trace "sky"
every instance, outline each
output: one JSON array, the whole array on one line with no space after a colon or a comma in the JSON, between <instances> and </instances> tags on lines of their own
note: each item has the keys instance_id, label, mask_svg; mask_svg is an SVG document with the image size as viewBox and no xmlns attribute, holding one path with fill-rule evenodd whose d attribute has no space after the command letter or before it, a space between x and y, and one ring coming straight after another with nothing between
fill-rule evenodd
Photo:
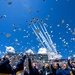
<instances>
[{"instance_id":1,"label":"sky","mask_svg":"<svg viewBox=\"0 0 75 75\"><path fill-rule=\"evenodd\" d=\"M31 20L34 18L38 18L40 21L41 19L43 20L43 24L47 24L46 28L48 32L48 33L50 36L53 43L55 44L57 52L61 55L62 55L62 58L67 58L69 56L73 57L73 56L75 53L75 0L1 0L0 3L0 52L5 53L6 49L5 45L6 46L12 46L15 50L17 52L23 52L29 49L33 50L36 54L38 52L39 48L43 47L42 45L38 45L41 43L37 40L37 37L31 27L32 27L32 25L29 29L29 24L31 24Z\"/></svg>"}]
</instances>

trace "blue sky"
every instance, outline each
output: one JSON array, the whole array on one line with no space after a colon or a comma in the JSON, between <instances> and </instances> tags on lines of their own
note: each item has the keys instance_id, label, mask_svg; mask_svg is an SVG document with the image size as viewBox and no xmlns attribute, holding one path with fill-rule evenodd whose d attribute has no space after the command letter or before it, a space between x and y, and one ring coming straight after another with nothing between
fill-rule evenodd
<instances>
[{"instance_id":1,"label":"blue sky","mask_svg":"<svg viewBox=\"0 0 75 75\"><path fill-rule=\"evenodd\" d=\"M35 52L37 52L39 48L43 47L41 45L38 49L38 46L39 42L35 39L37 38L35 34L33 34L33 32L31 28L28 28L28 26L30 22L30 21L33 17L36 18L42 19L48 26L46 27L48 31L48 32L51 36L51 38L54 44L55 42L56 44L56 48L58 52L59 53L64 57L62 58L67 58L69 56L73 56L73 55L75 52L75 34L72 33L75 32L75 0L43 0L45 1L41 0L1 0L0 3L0 16L5 16L5 17L0 18L0 50L3 52L5 52L5 46L11 46L15 48L16 52L23 52L28 49L32 49ZM10 36L8 39L6 36L7 33L11 35ZM9 5L8 2L10 1L13 3ZM19 40L16 43L15 39ZM27 36L27 38L22 38L25 36ZM69 26L66 29L66 27L68 24ZM52 34L51 32L52 30ZM49 20L46 20L47 19Z\"/></svg>"}]
</instances>

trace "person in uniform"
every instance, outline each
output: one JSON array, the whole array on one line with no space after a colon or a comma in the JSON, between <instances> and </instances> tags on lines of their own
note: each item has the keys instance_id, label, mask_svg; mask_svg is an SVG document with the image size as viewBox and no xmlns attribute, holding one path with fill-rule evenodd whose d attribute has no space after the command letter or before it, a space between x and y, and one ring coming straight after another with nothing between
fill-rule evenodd
<instances>
[{"instance_id":1,"label":"person in uniform","mask_svg":"<svg viewBox=\"0 0 75 75\"><path fill-rule=\"evenodd\" d=\"M22 58L22 60L21 58L19 62L18 62L14 71L15 74L13 75L24 75L24 60L26 59L26 55L25 54Z\"/></svg>"},{"instance_id":2,"label":"person in uniform","mask_svg":"<svg viewBox=\"0 0 75 75\"><path fill-rule=\"evenodd\" d=\"M10 57L9 56L5 56L1 62L0 63L0 75L11 75L12 74L12 70L9 59Z\"/></svg>"}]
</instances>

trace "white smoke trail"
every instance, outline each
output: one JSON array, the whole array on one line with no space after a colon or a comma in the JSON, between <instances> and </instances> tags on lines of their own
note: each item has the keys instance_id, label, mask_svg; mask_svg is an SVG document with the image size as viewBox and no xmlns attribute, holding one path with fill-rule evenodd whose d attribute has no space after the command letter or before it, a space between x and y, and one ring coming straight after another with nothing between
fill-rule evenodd
<instances>
[{"instance_id":1,"label":"white smoke trail","mask_svg":"<svg viewBox=\"0 0 75 75\"><path fill-rule=\"evenodd\" d=\"M38 35L35 31L33 27L31 27L37 37L41 43L44 48L45 48L45 46L42 41Z\"/></svg>"},{"instance_id":2,"label":"white smoke trail","mask_svg":"<svg viewBox=\"0 0 75 75\"><path fill-rule=\"evenodd\" d=\"M48 31L46 29L45 31L44 24L42 27L42 23L41 25L39 21L39 24L42 30L43 31L48 43L51 48L52 43L51 45L48 35Z\"/></svg>"},{"instance_id":3,"label":"white smoke trail","mask_svg":"<svg viewBox=\"0 0 75 75\"><path fill-rule=\"evenodd\" d=\"M43 25L46 32L47 32L47 36L49 40L50 43L49 43L52 48L52 50L55 50L53 51L57 53L56 49L51 39L50 35L49 35L47 30L45 26L45 22Z\"/></svg>"},{"instance_id":4,"label":"white smoke trail","mask_svg":"<svg viewBox=\"0 0 75 75\"><path fill-rule=\"evenodd\" d=\"M57 58L61 58L61 55L58 55L56 48L56 47L53 42L46 28L46 25L48 24L44 23L42 22L44 21L37 19L33 18L32 23L31 21L32 25L31 27L35 34L39 40L39 41L43 47L47 49L49 51L47 52L49 60L50 58L52 59L55 58L53 59Z\"/></svg>"},{"instance_id":5,"label":"white smoke trail","mask_svg":"<svg viewBox=\"0 0 75 75\"><path fill-rule=\"evenodd\" d=\"M35 18L32 23L33 28L32 28L38 39L40 40L41 44L49 50L51 51L49 52L53 52L57 53L56 48L56 47L53 43L49 34L45 26L46 25L48 24L38 21L40 20L36 21ZM37 34L36 32L37 28L39 30L40 30Z\"/></svg>"},{"instance_id":6,"label":"white smoke trail","mask_svg":"<svg viewBox=\"0 0 75 75\"><path fill-rule=\"evenodd\" d=\"M45 37L46 37L48 42L49 42L49 39L47 35L45 34L47 34L45 30L44 30L42 25L39 23L39 24L41 28L44 33Z\"/></svg>"},{"instance_id":7,"label":"white smoke trail","mask_svg":"<svg viewBox=\"0 0 75 75\"><path fill-rule=\"evenodd\" d=\"M48 50L52 51L52 50L47 41L44 35L42 34L45 33L40 31L40 33L38 34L41 38L44 42L45 40L45 44L48 49ZM33 23L34 28L36 29L40 29L37 24L36 27Z\"/></svg>"}]
</instances>

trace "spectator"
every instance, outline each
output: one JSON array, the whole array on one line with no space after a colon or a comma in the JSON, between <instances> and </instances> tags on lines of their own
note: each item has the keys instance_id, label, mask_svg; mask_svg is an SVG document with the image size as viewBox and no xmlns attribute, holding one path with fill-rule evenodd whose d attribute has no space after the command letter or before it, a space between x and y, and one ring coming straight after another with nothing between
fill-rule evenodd
<instances>
[{"instance_id":1,"label":"spectator","mask_svg":"<svg viewBox=\"0 0 75 75\"><path fill-rule=\"evenodd\" d=\"M14 73L16 73L16 75L24 75L24 61L26 57L26 55L23 56L22 59L20 59L20 61L18 62L16 66L16 69L14 70ZM15 74L14 74L15 75Z\"/></svg>"},{"instance_id":2,"label":"spectator","mask_svg":"<svg viewBox=\"0 0 75 75\"><path fill-rule=\"evenodd\" d=\"M28 70L27 72L26 67L24 67L24 75L29 75Z\"/></svg>"},{"instance_id":3,"label":"spectator","mask_svg":"<svg viewBox=\"0 0 75 75\"><path fill-rule=\"evenodd\" d=\"M30 75L40 75L38 69L36 67L36 63L31 64L31 59L29 57L28 61L29 63L29 67Z\"/></svg>"},{"instance_id":4,"label":"spectator","mask_svg":"<svg viewBox=\"0 0 75 75\"><path fill-rule=\"evenodd\" d=\"M45 70L43 71L43 75L53 75L52 71L51 70L51 69L47 63L45 66Z\"/></svg>"},{"instance_id":5,"label":"spectator","mask_svg":"<svg viewBox=\"0 0 75 75\"><path fill-rule=\"evenodd\" d=\"M53 75L56 75L56 71L60 68L59 63L56 63L56 62L52 65L51 66L51 67Z\"/></svg>"},{"instance_id":6,"label":"spectator","mask_svg":"<svg viewBox=\"0 0 75 75\"><path fill-rule=\"evenodd\" d=\"M70 59L68 59L68 64L72 71L74 75L75 75L75 62L71 62L70 64Z\"/></svg>"},{"instance_id":7,"label":"spectator","mask_svg":"<svg viewBox=\"0 0 75 75\"><path fill-rule=\"evenodd\" d=\"M12 74L12 69L9 63L10 63L9 58L9 56L5 56L3 59L3 60L0 64L0 75L5 75L5 74L9 75Z\"/></svg>"},{"instance_id":8,"label":"spectator","mask_svg":"<svg viewBox=\"0 0 75 75\"><path fill-rule=\"evenodd\" d=\"M66 63L62 64L62 65L61 69L57 70L57 71L56 75L73 75L72 71L69 69L67 64Z\"/></svg>"}]
</instances>

